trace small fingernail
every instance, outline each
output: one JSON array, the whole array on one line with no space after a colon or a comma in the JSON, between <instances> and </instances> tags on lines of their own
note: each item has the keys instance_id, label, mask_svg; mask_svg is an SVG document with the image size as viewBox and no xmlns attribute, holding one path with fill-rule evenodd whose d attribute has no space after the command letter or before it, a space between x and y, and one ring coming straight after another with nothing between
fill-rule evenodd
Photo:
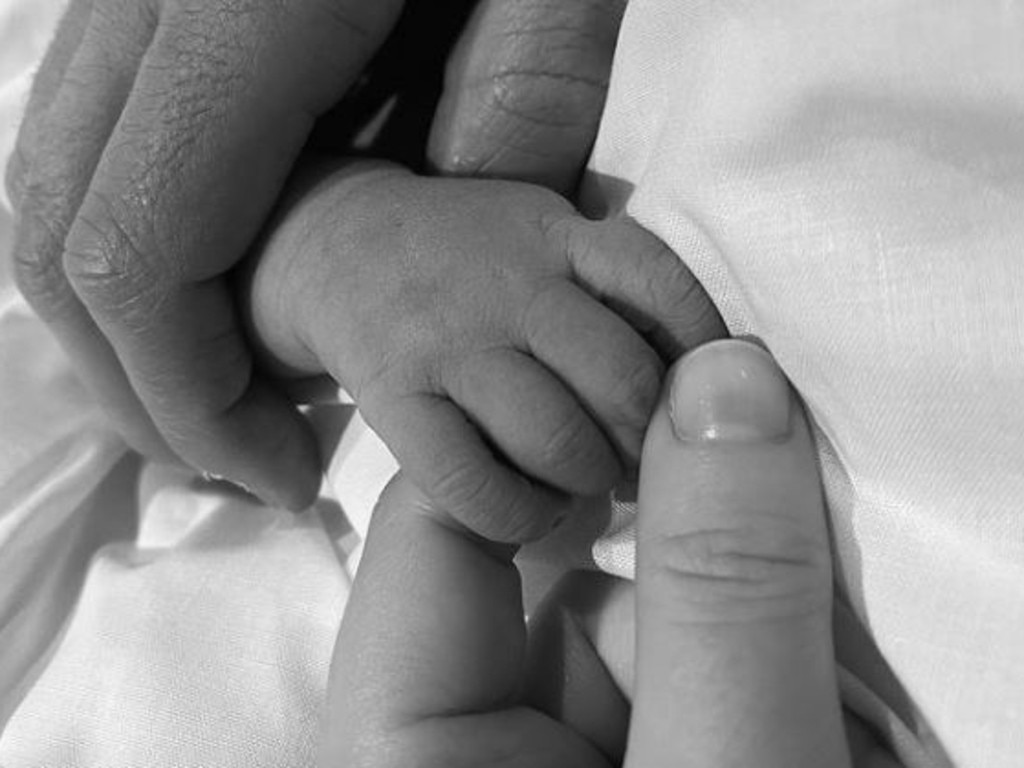
<instances>
[{"instance_id":1,"label":"small fingernail","mask_svg":"<svg viewBox=\"0 0 1024 768\"><path fill-rule=\"evenodd\" d=\"M735 339L727 339L702 345L685 356L673 372L670 399L670 413L677 438L688 441L753 442L781 440L790 434L791 398L788 383L769 354L758 345Z\"/></svg>"}]
</instances>

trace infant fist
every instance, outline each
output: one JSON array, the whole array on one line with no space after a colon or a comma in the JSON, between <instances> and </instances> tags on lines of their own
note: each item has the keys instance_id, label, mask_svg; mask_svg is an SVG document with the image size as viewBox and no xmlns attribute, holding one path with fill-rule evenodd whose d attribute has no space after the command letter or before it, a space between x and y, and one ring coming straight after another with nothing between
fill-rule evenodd
<instances>
[{"instance_id":1,"label":"infant fist","mask_svg":"<svg viewBox=\"0 0 1024 768\"><path fill-rule=\"evenodd\" d=\"M716 312L692 275L662 242L626 219L587 222L560 196L540 187L510 182L421 178L390 166L349 165L309 182L288 202L260 252L252 286L252 319L258 339L278 365L303 376L327 370L352 396L369 424L380 434L411 479L438 505L476 533L498 541L519 542L542 535L573 496L607 492L638 459L643 433L661 387L662 358L724 332Z\"/></svg>"}]
</instances>

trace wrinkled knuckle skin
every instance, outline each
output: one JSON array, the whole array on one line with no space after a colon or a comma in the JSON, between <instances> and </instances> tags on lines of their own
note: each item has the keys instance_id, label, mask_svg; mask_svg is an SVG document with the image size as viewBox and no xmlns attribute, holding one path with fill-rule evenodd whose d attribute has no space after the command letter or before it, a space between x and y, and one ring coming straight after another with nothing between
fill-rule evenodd
<instances>
[{"instance_id":1,"label":"wrinkled knuckle skin","mask_svg":"<svg viewBox=\"0 0 1024 768\"><path fill-rule=\"evenodd\" d=\"M576 99L570 98L568 93L561 93L554 99L549 82L565 80L568 76L535 72L505 71L492 76L487 94L487 107L491 112L522 123L535 129L569 130L579 125L581 109Z\"/></svg>"},{"instance_id":2,"label":"wrinkled knuckle skin","mask_svg":"<svg viewBox=\"0 0 1024 768\"><path fill-rule=\"evenodd\" d=\"M13 260L15 283L22 295L44 320L50 319L64 302L67 285L62 270L59 254L55 256L29 246L17 245L13 253ZM24 219L21 226L26 226Z\"/></svg>"},{"instance_id":3,"label":"wrinkled knuckle skin","mask_svg":"<svg viewBox=\"0 0 1024 768\"><path fill-rule=\"evenodd\" d=\"M44 320L50 321L60 314L67 302L74 298L64 274L61 253L65 232L59 212L47 201L52 199L26 184L18 217L16 237L12 255L15 282L22 295Z\"/></svg>"},{"instance_id":4,"label":"wrinkled knuckle skin","mask_svg":"<svg viewBox=\"0 0 1024 768\"><path fill-rule=\"evenodd\" d=\"M829 561L825 545L793 527L748 524L738 528L707 529L662 536L649 542L643 552L646 571L655 584L650 588L675 605L684 608L680 615L685 621L752 621L780 619L808 615L821 611L828 605L831 587Z\"/></svg>"},{"instance_id":5,"label":"wrinkled knuckle skin","mask_svg":"<svg viewBox=\"0 0 1024 768\"><path fill-rule=\"evenodd\" d=\"M159 284L143 250L112 205L91 191L89 197L80 210L68 236L63 256L64 271L76 292L88 306L106 311L139 309L138 305L153 297L153 292Z\"/></svg>"},{"instance_id":6,"label":"wrinkled knuckle skin","mask_svg":"<svg viewBox=\"0 0 1024 768\"><path fill-rule=\"evenodd\" d=\"M461 463L452 466L435 478L431 486L431 497L454 516L470 527L482 517L486 519L488 509L497 499L493 480L489 474L478 466L470 463Z\"/></svg>"},{"instance_id":7,"label":"wrinkled knuckle skin","mask_svg":"<svg viewBox=\"0 0 1024 768\"><path fill-rule=\"evenodd\" d=\"M524 514L521 499L502 492L501 485L491 472L472 464L460 464L449 469L435 480L428 495L442 508L476 534L498 542L507 543L521 543L537 537L543 533L537 526L539 515Z\"/></svg>"}]
</instances>

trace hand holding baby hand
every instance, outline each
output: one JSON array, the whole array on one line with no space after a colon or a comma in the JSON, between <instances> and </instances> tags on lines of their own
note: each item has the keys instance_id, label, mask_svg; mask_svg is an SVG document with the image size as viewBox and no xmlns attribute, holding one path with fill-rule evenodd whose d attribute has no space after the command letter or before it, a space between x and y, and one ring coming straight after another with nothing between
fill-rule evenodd
<instances>
[{"instance_id":1,"label":"hand holding baby hand","mask_svg":"<svg viewBox=\"0 0 1024 768\"><path fill-rule=\"evenodd\" d=\"M354 398L368 422L388 444L409 476L436 502L477 533L501 541L520 541L542 535L571 496L606 492L638 458L644 430L661 384L662 358L724 332L719 317L693 277L661 241L626 219L592 223L577 215L566 201L543 188L510 182L423 179L391 166L348 166L308 184L283 211L264 244L252 283L252 315L257 337L279 364L305 375L328 371Z\"/></svg>"},{"instance_id":2,"label":"hand holding baby hand","mask_svg":"<svg viewBox=\"0 0 1024 768\"><path fill-rule=\"evenodd\" d=\"M600 575L605 584L582 595L580 589L559 590L526 624L513 549L484 542L454 524L401 477L385 491L375 515L337 643L329 687L320 766L474 766L667 768L677 766L791 768L896 768L899 764L857 717L841 708L831 627L831 560L822 494L808 422L781 372L764 351L740 340L705 346L678 364L646 437L639 484L636 586ZM596 639L588 632L615 623ZM626 640L618 646L601 641L612 636Z\"/></svg>"},{"instance_id":3,"label":"hand holding baby hand","mask_svg":"<svg viewBox=\"0 0 1024 768\"><path fill-rule=\"evenodd\" d=\"M134 447L151 456L176 459L246 484L265 499L290 507L303 508L315 498L321 478L313 437L293 406L254 371L249 347L239 330L226 277L258 232L318 116L344 95L401 12L402 0L72 0L36 79L7 180L19 216L14 253L21 291L56 334L111 419Z\"/></svg>"}]
</instances>

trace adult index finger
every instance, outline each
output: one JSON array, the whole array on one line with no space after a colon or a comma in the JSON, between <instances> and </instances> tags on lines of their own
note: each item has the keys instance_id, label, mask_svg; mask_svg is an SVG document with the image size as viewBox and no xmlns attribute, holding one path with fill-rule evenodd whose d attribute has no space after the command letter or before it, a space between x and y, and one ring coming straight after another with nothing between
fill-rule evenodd
<instances>
[{"instance_id":1,"label":"adult index finger","mask_svg":"<svg viewBox=\"0 0 1024 768\"><path fill-rule=\"evenodd\" d=\"M385 36L400 8L398 0L382 2L315 0L287 3L183 0L165 10L130 97L101 160L67 240L64 266L77 294L113 346L139 396L173 449L192 465L249 486L265 498L295 509L311 502L320 484L313 438L287 400L259 379L239 327L224 275L243 255L274 202L316 117L338 98Z\"/></svg>"},{"instance_id":2,"label":"adult index finger","mask_svg":"<svg viewBox=\"0 0 1024 768\"><path fill-rule=\"evenodd\" d=\"M822 496L807 424L786 381L767 353L750 343L730 340L707 344L683 358L670 375L670 391L656 413L647 436L641 468L638 521L636 690L627 766L713 765L793 768L849 765L835 676L831 626L831 570Z\"/></svg>"}]
</instances>

